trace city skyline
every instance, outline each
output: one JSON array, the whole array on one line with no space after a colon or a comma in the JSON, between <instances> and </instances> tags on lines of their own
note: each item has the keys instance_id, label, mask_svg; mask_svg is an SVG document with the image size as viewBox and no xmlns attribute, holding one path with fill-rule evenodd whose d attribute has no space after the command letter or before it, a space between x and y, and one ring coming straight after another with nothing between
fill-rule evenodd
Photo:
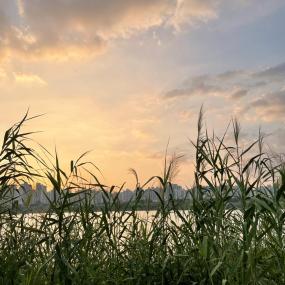
<instances>
[{"instance_id":1,"label":"city skyline","mask_svg":"<svg viewBox=\"0 0 285 285\"><path fill-rule=\"evenodd\" d=\"M63 199L64 196L58 194L57 190L53 189L49 189L44 185L37 182L34 188L30 183L25 182L17 186L9 186L8 192L6 192L0 200L1 207L7 207L5 200L9 201L8 208L23 210L27 209L38 210L43 210L59 198ZM67 192L79 194L69 198L70 202L77 204L85 201L86 195L90 201L92 206L104 206L104 196L108 194L112 197L118 195L118 201L121 203L128 203L136 199L138 189L129 190L128 188L122 189L119 191L107 192L104 194L100 187L94 188L89 187L73 192L67 189L62 190L62 194ZM170 192L173 200L183 200L191 198L188 190L184 189L179 185L174 184L170 187L169 185L167 190L163 195L163 199L168 200L170 199ZM162 196L161 187L156 187L152 186L145 189L139 189L143 193L140 201L154 202L157 203L160 201L158 195Z\"/></svg>"}]
</instances>

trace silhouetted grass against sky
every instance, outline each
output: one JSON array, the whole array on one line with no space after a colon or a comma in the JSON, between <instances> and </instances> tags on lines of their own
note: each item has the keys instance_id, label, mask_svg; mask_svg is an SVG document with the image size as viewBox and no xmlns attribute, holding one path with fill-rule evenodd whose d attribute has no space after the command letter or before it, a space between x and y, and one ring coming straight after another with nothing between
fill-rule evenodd
<instances>
[{"instance_id":1,"label":"silhouetted grass against sky","mask_svg":"<svg viewBox=\"0 0 285 285\"><path fill-rule=\"evenodd\" d=\"M132 180L127 170L133 166L144 180L156 173L162 173L164 152L169 139L169 153L185 154L177 180L182 185L189 185L195 180L192 174L194 153L188 140L196 137L196 114L203 103L206 111L205 120L209 129L215 128L216 133L222 132L232 117L238 117L242 127L241 137L244 144L256 137L260 125L264 134L270 134L270 150L280 152L284 151L285 129L284 125L285 107L284 77L285 73L284 38L284 26L285 4L283 0L235 0L231 1L219 0L148 0L72 1L0 0L0 92L1 99L0 128L2 133L14 122L19 120L29 107L31 114L47 114L32 122L32 129L43 131L34 138L52 150L56 144L61 156L62 162L68 165L70 159L86 150L93 150L89 157L103 172L107 183L119 183Z\"/></svg>"}]
</instances>

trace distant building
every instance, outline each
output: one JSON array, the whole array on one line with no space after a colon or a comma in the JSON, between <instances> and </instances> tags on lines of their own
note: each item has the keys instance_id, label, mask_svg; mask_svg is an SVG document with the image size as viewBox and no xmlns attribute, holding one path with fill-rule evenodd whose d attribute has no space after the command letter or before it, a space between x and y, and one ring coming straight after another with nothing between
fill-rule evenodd
<instances>
[{"instance_id":1,"label":"distant building","mask_svg":"<svg viewBox=\"0 0 285 285\"><path fill-rule=\"evenodd\" d=\"M127 189L124 191L120 192L119 197L119 201L122 203L126 203L135 199L135 195L134 191L132 191L128 189Z\"/></svg>"}]
</instances>

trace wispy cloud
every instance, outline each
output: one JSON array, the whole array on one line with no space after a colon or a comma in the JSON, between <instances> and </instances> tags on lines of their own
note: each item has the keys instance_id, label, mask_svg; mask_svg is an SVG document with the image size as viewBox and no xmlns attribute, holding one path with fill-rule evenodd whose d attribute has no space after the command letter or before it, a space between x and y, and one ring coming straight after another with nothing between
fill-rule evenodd
<instances>
[{"instance_id":1,"label":"wispy cloud","mask_svg":"<svg viewBox=\"0 0 285 285\"><path fill-rule=\"evenodd\" d=\"M284 81L285 75L285 63L282 63L278 65L273 67L270 67L266 69L259 72L255 72L254 77L270 80Z\"/></svg>"},{"instance_id":2,"label":"wispy cloud","mask_svg":"<svg viewBox=\"0 0 285 285\"><path fill-rule=\"evenodd\" d=\"M47 85L47 82L39 76L35 74L16 73L13 73L13 76L16 83L19 84L26 86L35 86L35 85L39 86L43 86Z\"/></svg>"},{"instance_id":3,"label":"wispy cloud","mask_svg":"<svg viewBox=\"0 0 285 285\"><path fill-rule=\"evenodd\" d=\"M164 93L164 98L187 97L191 97L197 95L206 96L211 94L223 96L234 99L238 99L243 97L252 92L269 85L274 89L283 88L285 81L285 63L284 63L261 70L254 71L248 70L230 70L222 73L211 75L202 75L189 78L179 86L169 90Z\"/></svg>"},{"instance_id":4,"label":"wispy cloud","mask_svg":"<svg viewBox=\"0 0 285 285\"><path fill-rule=\"evenodd\" d=\"M285 116L285 90L282 90L274 92L268 93L255 99L254 99L248 103L245 107L245 108L244 112L255 111L258 115L261 118L265 121L269 121L284 120Z\"/></svg>"},{"instance_id":5,"label":"wispy cloud","mask_svg":"<svg viewBox=\"0 0 285 285\"><path fill-rule=\"evenodd\" d=\"M235 99L239 99L247 95L248 91L249 90L244 89L240 89L236 91L232 94L231 93L231 98Z\"/></svg>"},{"instance_id":6,"label":"wispy cloud","mask_svg":"<svg viewBox=\"0 0 285 285\"><path fill-rule=\"evenodd\" d=\"M213 93L220 92L223 90L221 87L216 85L211 82L211 78L206 75L202 75L204 76L199 76L191 78L184 83L184 86L178 88L172 89L164 93L164 98L171 98L188 97L200 95L205 95Z\"/></svg>"},{"instance_id":7,"label":"wispy cloud","mask_svg":"<svg viewBox=\"0 0 285 285\"><path fill-rule=\"evenodd\" d=\"M285 118L285 93L284 89L285 83L285 64L282 63L275 66L260 70L231 70L221 73L210 75L204 75L193 77L183 81L181 85L169 90L164 93L162 98L167 99L172 99L177 106L188 106L190 103L195 104L209 103L211 110L217 109L220 115L222 106L226 115L229 112L238 116L245 116L249 122L253 118L267 122L280 121ZM182 109L181 114L187 114L187 110Z\"/></svg>"},{"instance_id":8,"label":"wispy cloud","mask_svg":"<svg viewBox=\"0 0 285 285\"><path fill-rule=\"evenodd\" d=\"M188 24L194 24L198 21L205 22L214 19L218 17L218 11L217 13L218 4L223 1L209 0L204 1L196 0L187 0L185 1L177 1L175 11L169 22L178 30L180 30L181 25Z\"/></svg>"}]
</instances>

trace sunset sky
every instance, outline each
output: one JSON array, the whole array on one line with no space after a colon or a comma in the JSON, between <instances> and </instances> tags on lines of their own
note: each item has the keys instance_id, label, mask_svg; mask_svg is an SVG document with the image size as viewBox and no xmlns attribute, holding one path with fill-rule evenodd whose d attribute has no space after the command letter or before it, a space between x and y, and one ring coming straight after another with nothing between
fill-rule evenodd
<instances>
[{"instance_id":1,"label":"sunset sky","mask_svg":"<svg viewBox=\"0 0 285 285\"><path fill-rule=\"evenodd\" d=\"M260 125L264 133L272 135L268 141L273 151L285 151L285 1L281 0L120 0L55 0L51 1L37 0L0 0L0 94L1 98L0 135L13 123L20 119L29 107L31 115L46 114L28 124L27 129L44 131L34 137L52 151L56 145L63 164L68 165L69 161L87 150L93 150L89 157L104 173L103 182L120 184L133 179L128 172L129 167L137 169L142 181L162 172L164 152L169 139L169 153L186 154L177 181L183 186L192 184L193 152L189 139L195 139L197 115L200 107L204 103L206 123L209 129L214 128L218 133L224 129L231 118L236 116L240 120L244 143L256 137Z\"/></svg>"}]
</instances>

